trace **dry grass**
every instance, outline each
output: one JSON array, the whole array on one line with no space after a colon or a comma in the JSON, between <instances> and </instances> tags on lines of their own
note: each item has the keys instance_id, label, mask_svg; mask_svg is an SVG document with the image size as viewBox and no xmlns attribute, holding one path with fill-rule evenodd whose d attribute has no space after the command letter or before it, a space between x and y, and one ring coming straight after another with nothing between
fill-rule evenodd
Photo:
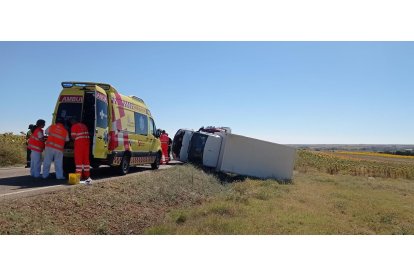
<instances>
[{"instance_id":1,"label":"dry grass","mask_svg":"<svg viewBox=\"0 0 414 276\"><path fill-rule=\"evenodd\" d=\"M9 133L0 134L0 167L8 166L26 164L26 153L25 136L19 135L14 135Z\"/></svg>"},{"instance_id":2,"label":"dry grass","mask_svg":"<svg viewBox=\"0 0 414 276\"><path fill-rule=\"evenodd\" d=\"M166 170L158 171L137 176L131 176L110 182L102 183L90 186L80 186L72 187L66 190L40 195L35 197L10 200L0 202L0 234L140 234L148 227L162 219L166 212L172 208L188 206L201 203L209 197L221 192L224 188L216 178L190 166L186 165Z\"/></svg>"},{"instance_id":3,"label":"dry grass","mask_svg":"<svg viewBox=\"0 0 414 276\"><path fill-rule=\"evenodd\" d=\"M187 208L175 210L159 225L146 230L150 234L414 234L414 180L414 167L407 158L405 163L395 162L395 158L377 160L378 156L371 156L369 160L356 159L351 156L337 156L333 153L325 153L305 151L299 151L296 163L296 170L293 183L289 185L270 180L262 181L249 179L231 185L231 189L226 194L195 208Z\"/></svg>"},{"instance_id":4,"label":"dry grass","mask_svg":"<svg viewBox=\"0 0 414 276\"><path fill-rule=\"evenodd\" d=\"M194 208L186 208L173 211L160 225L150 228L146 233L153 234L414 234L414 204L414 182L407 180L379 179L371 179L346 175L331 175L317 172L296 174L294 184L285 185L272 181L247 180L241 183L235 184L227 194Z\"/></svg>"},{"instance_id":5,"label":"dry grass","mask_svg":"<svg viewBox=\"0 0 414 276\"><path fill-rule=\"evenodd\" d=\"M400 164L372 161L347 159L325 154L317 154L310 152L299 152L293 183L286 184L270 180L257 180L233 177L221 177L224 186L214 174L207 174L196 168L188 165L178 166L172 169L135 176L131 175L111 182L96 184L92 186L72 187L66 190L33 197L0 202L0 233L5 234L209 234L414 234L414 183L408 170L403 174L397 170L405 167L411 169L410 164ZM391 175L380 173L388 170L396 173ZM360 175L354 173L358 168L362 169ZM371 176L379 174L384 177Z\"/></svg>"}]
</instances>

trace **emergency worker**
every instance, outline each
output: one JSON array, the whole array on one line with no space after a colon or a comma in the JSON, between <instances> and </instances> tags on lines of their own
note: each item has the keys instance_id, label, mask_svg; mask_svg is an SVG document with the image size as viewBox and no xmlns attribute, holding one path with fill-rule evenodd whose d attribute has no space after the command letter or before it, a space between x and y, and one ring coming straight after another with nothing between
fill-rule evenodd
<instances>
[{"instance_id":1,"label":"emergency worker","mask_svg":"<svg viewBox=\"0 0 414 276\"><path fill-rule=\"evenodd\" d=\"M164 161L167 165L169 161L168 149L169 147L169 139L168 135L165 130L162 130L162 132L160 136L161 147L162 151L162 163L164 163Z\"/></svg>"},{"instance_id":2,"label":"emergency worker","mask_svg":"<svg viewBox=\"0 0 414 276\"><path fill-rule=\"evenodd\" d=\"M31 157L31 148L30 150L28 146L28 142L30 138L30 137L35 129L35 125L31 124L30 124L28 128L29 129L26 134L26 149L27 147L26 162L27 160L25 168L30 168L30 164L31 160L30 155Z\"/></svg>"},{"instance_id":3,"label":"emergency worker","mask_svg":"<svg viewBox=\"0 0 414 276\"><path fill-rule=\"evenodd\" d=\"M45 147L44 136L43 129L45 125L45 120L39 119L36 124L35 128L29 139L28 143L28 147L31 151L31 156L30 170L30 174L31 176L36 178L40 178L41 165L42 161L41 162L42 153Z\"/></svg>"},{"instance_id":4,"label":"emergency worker","mask_svg":"<svg viewBox=\"0 0 414 276\"><path fill-rule=\"evenodd\" d=\"M168 140L169 138L168 145L168 157L171 158L172 143L172 140L169 136Z\"/></svg>"},{"instance_id":5,"label":"emergency worker","mask_svg":"<svg viewBox=\"0 0 414 276\"><path fill-rule=\"evenodd\" d=\"M80 173L82 179L86 179L85 183L90 184L92 180L90 177L90 162L89 158L90 142L89 134L87 126L73 118L71 121L72 126L71 129L71 137L74 141L74 159L76 167L76 173Z\"/></svg>"},{"instance_id":6,"label":"emergency worker","mask_svg":"<svg viewBox=\"0 0 414 276\"><path fill-rule=\"evenodd\" d=\"M43 166L43 178L48 178L51 164L53 160L54 162L56 174L56 179L65 179L63 172L63 154L65 142L69 141L69 137L68 132L65 128L63 124L63 120L59 118L56 120L56 124L53 124L45 130L45 134L48 135L47 141L45 143L45 154Z\"/></svg>"}]
</instances>

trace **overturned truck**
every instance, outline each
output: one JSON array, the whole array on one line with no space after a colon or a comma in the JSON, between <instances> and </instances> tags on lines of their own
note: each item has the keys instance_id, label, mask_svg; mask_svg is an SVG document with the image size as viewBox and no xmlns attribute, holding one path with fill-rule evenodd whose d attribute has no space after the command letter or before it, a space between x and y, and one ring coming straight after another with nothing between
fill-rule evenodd
<instances>
[{"instance_id":1,"label":"overturned truck","mask_svg":"<svg viewBox=\"0 0 414 276\"><path fill-rule=\"evenodd\" d=\"M260 178L265 179L270 178L280 180L291 180L293 176L293 170L296 153L295 148L252 138L230 133L232 129L223 127L219 128L211 127L206 127L196 131L189 129L179 129L174 137L172 148L174 158L182 162L188 162L207 167L213 168L217 171Z\"/></svg>"}]
</instances>

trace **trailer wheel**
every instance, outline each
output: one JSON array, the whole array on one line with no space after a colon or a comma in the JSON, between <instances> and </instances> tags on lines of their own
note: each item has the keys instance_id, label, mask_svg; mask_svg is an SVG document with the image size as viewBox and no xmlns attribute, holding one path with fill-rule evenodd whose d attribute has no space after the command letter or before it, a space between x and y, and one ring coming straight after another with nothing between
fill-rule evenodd
<instances>
[{"instance_id":1,"label":"trailer wheel","mask_svg":"<svg viewBox=\"0 0 414 276\"><path fill-rule=\"evenodd\" d=\"M118 168L118 173L121 175L126 175L128 173L130 166L130 159L129 155L125 154L124 154L123 158L122 158L120 166Z\"/></svg>"},{"instance_id":2,"label":"trailer wheel","mask_svg":"<svg viewBox=\"0 0 414 276\"><path fill-rule=\"evenodd\" d=\"M158 169L160 165L161 155L159 152L156 156L156 158L154 162L154 163L151 164L151 168L154 170Z\"/></svg>"}]
</instances>

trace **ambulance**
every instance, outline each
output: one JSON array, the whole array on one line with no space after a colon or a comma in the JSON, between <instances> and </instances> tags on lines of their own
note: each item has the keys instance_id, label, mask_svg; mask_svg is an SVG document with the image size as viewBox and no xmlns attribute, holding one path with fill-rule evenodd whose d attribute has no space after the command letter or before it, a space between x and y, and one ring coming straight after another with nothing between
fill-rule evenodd
<instances>
[{"instance_id":1,"label":"ambulance","mask_svg":"<svg viewBox=\"0 0 414 276\"><path fill-rule=\"evenodd\" d=\"M110 84L87 82L75 82L70 81L61 83L63 89L60 94L53 115L53 122L60 118L64 123L65 127L69 132L71 126L70 122L72 118L84 123L88 127L90 138L90 160L92 168L96 168L102 165L108 165L112 167L122 175L127 174L131 166L150 164L152 169L158 169L162 155L161 150L160 135L150 111L142 99L135 96L126 96L121 94ZM74 157L73 140L65 144L63 165L66 173L74 172Z\"/></svg>"}]
</instances>

